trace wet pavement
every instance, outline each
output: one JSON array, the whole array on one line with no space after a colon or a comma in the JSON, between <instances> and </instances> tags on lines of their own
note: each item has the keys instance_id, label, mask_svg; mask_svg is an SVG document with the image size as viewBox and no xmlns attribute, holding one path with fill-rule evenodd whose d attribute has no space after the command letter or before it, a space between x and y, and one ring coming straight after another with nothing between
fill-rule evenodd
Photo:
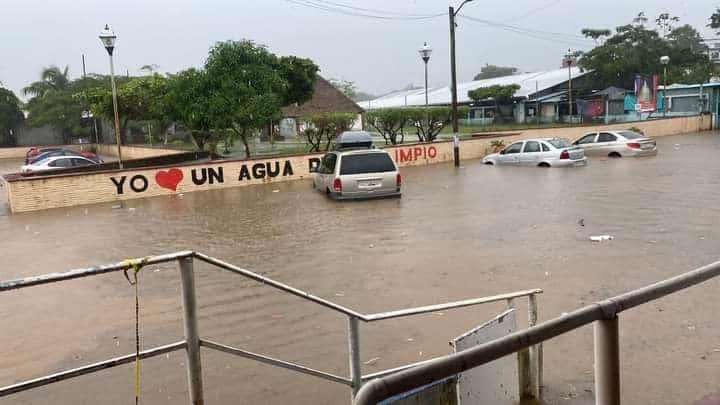
<instances>
[{"instance_id":1,"label":"wet pavement","mask_svg":"<svg viewBox=\"0 0 720 405\"><path fill-rule=\"evenodd\" d=\"M336 203L312 191L308 181L212 191L129 201L116 210L112 203L13 215L0 212L1 280L192 248L364 312L369 313L534 288L546 290L539 300L541 321L587 304L720 259L720 135L659 137L660 154L655 158L594 160L584 169L491 168L469 160L459 172L449 165L403 169L405 195L399 200ZM134 351L134 291L120 273L0 294L0 386ZM720 384L719 279L621 315L623 400L632 404L688 404L717 397ZM328 310L199 263L196 267L201 337L347 376L347 319ZM246 403L349 404L347 387L203 349L206 404ZM361 357L365 374L450 352L448 341L505 309L502 303L475 308L361 326ZM588 327L545 343L545 379L547 404L590 404L593 397L592 327ZM179 284L176 265L146 267L140 274L142 346L149 347L182 339ZM0 400L0 404L128 404L134 396L132 364ZM184 354L178 352L143 361L142 403L187 404ZM613 242L591 243L589 235L614 235Z\"/></svg>"}]
</instances>

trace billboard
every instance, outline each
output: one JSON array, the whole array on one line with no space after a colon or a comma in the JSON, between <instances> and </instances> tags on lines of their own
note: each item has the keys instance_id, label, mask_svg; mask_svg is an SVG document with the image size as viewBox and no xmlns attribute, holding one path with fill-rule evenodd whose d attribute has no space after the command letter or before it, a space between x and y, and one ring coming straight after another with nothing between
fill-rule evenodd
<instances>
[{"instance_id":1,"label":"billboard","mask_svg":"<svg viewBox=\"0 0 720 405\"><path fill-rule=\"evenodd\" d=\"M651 112L656 110L657 106L657 96L658 84L657 75L653 74L636 74L635 79L635 88L636 104L635 109L639 112Z\"/></svg>"}]
</instances>

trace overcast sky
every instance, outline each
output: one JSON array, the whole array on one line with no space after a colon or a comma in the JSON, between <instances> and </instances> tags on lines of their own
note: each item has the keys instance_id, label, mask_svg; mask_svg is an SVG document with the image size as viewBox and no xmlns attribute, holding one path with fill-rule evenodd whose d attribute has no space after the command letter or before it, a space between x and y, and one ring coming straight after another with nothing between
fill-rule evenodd
<instances>
[{"instance_id":1,"label":"overcast sky","mask_svg":"<svg viewBox=\"0 0 720 405\"><path fill-rule=\"evenodd\" d=\"M458 5L460 1L434 0L335 0L321 1L389 12L383 14L446 15L426 20L382 20L332 13L291 3L287 0L133 0L111 1L87 0L0 0L0 82L17 92L37 78L42 68L49 65L69 66L73 78L82 74L81 54L85 54L88 72L107 73L107 56L97 37L106 22L111 24L118 36L116 52L116 70L138 76L141 65L158 64L161 72L172 72L203 63L209 47L216 41L247 38L266 45L277 54L292 54L313 59L320 66L323 77L353 80L361 90L378 94L403 87L410 83L422 84L423 68L417 51L426 40L434 50L429 66L431 86L449 83L448 5ZM594 1L560 0L476 0L462 8L462 15L523 28L523 33L462 19L458 19L457 40L458 72L460 80L469 80L486 63L516 66L522 71L556 69L567 49L590 49L593 43L578 37L583 27L613 28L630 22L639 11L645 11L652 20L661 12L669 12L699 29L705 37L715 36L706 26L709 15L719 3L714 0L616 0Z\"/></svg>"}]
</instances>

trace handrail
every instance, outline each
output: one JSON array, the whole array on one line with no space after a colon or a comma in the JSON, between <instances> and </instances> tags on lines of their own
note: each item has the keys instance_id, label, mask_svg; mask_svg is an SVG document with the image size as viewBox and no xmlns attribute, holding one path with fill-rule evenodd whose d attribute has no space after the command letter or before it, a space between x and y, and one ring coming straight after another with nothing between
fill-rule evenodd
<instances>
[{"instance_id":1,"label":"handrail","mask_svg":"<svg viewBox=\"0 0 720 405\"><path fill-rule=\"evenodd\" d=\"M461 352L436 358L412 368L399 371L393 374L370 381L361 388L355 399L354 405L374 405L385 399L457 374L498 359L597 321L615 321L618 314L629 309L704 282L720 275L720 261L688 272L617 296L606 300L594 303L556 318ZM596 393L602 390L596 389Z\"/></svg>"},{"instance_id":2,"label":"handrail","mask_svg":"<svg viewBox=\"0 0 720 405\"><path fill-rule=\"evenodd\" d=\"M529 297L530 325L534 324L537 313L537 302L535 296L543 292L540 288L498 295L373 314L364 314L317 296L207 255L192 251L181 251L173 253L127 260L121 262L18 279L0 281L0 292L14 290L108 273L175 261L180 265L185 329L185 340L171 344L148 349L139 353L142 359L181 349L186 349L190 400L193 405L202 404L202 388L200 358L200 346L295 371L352 387L354 393L369 379L413 367L416 363L362 376L359 352L359 340L358 321L371 322L460 308L501 301L507 301L511 306L514 298ZM346 315L349 321L350 365L350 379L304 366L203 339L197 335L197 327L193 259L195 259L253 280ZM29 380L0 388L0 397L84 375L131 362L136 357L132 354ZM535 379L536 385L540 384L539 379ZM536 362L535 369L540 368ZM541 363L541 347L539 354Z\"/></svg>"},{"instance_id":3,"label":"handrail","mask_svg":"<svg viewBox=\"0 0 720 405\"><path fill-rule=\"evenodd\" d=\"M440 311L450 309L455 309L483 304L510 300L521 297L543 293L541 289L528 290L486 297L433 305L406 309L367 315L365 321L370 322L389 319L416 315Z\"/></svg>"},{"instance_id":4,"label":"handrail","mask_svg":"<svg viewBox=\"0 0 720 405\"><path fill-rule=\"evenodd\" d=\"M121 262L88 268L75 269L60 273L53 273L37 276L4 281L0 281L0 292L51 283L98 275L118 271L126 270L132 268L132 262L142 263L142 265L151 265L169 262L193 256L195 252L189 251L180 251L175 253L139 258Z\"/></svg>"}]
</instances>

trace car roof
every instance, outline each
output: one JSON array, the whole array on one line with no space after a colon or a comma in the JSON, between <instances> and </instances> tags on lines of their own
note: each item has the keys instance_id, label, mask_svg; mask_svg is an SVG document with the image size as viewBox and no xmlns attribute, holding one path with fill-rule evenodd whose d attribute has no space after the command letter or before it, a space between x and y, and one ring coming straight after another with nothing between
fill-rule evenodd
<instances>
[{"instance_id":1,"label":"car roof","mask_svg":"<svg viewBox=\"0 0 720 405\"><path fill-rule=\"evenodd\" d=\"M382 149L373 149L363 148L360 148L356 149L351 149L335 151L333 151L339 155L354 155L358 154L377 153L382 153L389 154L388 152Z\"/></svg>"}]
</instances>

